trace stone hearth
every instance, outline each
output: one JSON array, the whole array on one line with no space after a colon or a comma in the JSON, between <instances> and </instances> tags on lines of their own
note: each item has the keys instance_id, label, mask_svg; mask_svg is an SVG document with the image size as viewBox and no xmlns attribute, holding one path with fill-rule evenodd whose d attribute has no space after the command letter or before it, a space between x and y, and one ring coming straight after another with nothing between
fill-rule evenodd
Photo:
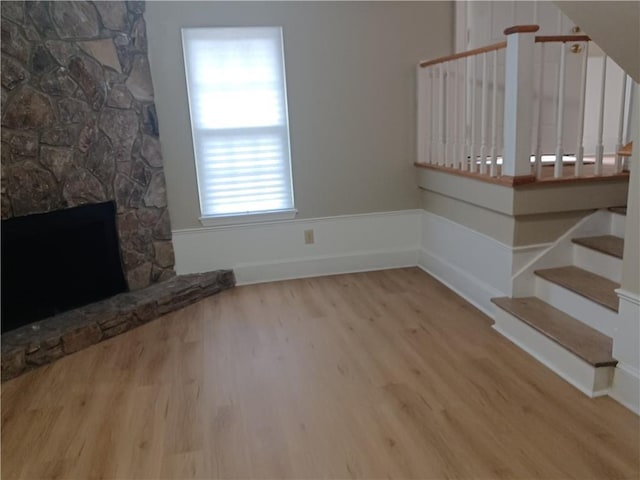
<instances>
[{"instance_id":1,"label":"stone hearth","mask_svg":"<svg viewBox=\"0 0 640 480\"><path fill-rule=\"evenodd\" d=\"M235 278L231 269L205 273L182 275L153 285L141 290L125 293L36 322L3 334L1 340L1 371L2 381L10 379L37 367L54 361L62 357L122 333L216 293L235 286Z\"/></svg>"}]
</instances>

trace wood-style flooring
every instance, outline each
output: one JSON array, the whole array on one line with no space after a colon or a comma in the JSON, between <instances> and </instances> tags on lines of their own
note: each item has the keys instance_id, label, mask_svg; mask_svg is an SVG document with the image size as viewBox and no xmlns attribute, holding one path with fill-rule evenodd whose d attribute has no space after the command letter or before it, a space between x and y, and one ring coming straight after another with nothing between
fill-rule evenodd
<instances>
[{"instance_id":1,"label":"wood-style flooring","mask_svg":"<svg viewBox=\"0 0 640 480\"><path fill-rule=\"evenodd\" d=\"M637 479L640 472L639 418L609 398L587 398L490 328L491 320L421 270L410 268L237 287L2 384L2 478L120 478L418 478Z\"/></svg>"}]
</instances>

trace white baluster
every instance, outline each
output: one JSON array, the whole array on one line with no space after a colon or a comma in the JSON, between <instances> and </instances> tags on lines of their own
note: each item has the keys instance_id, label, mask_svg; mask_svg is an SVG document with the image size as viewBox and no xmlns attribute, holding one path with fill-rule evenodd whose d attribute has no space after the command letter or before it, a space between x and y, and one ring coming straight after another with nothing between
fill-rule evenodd
<instances>
[{"instance_id":1,"label":"white baluster","mask_svg":"<svg viewBox=\"0 0 640 480\"><path fill-rule=\"evenodd\" d=\"M628 89L627 112L626 127L625 132L624 143L625 145L631 141L632 116L634 101L635 88L636 84L629 76L628 83Z\"/></svg>"},{"instance_id":2,"label":"white baluster","mask_svg":"<svg viewBox=\"0 0 640 480\"><path fill-rule=\"evenodd\" d=\"M446 146L445 143L446 128L445 121L445 76L446 76L444 64L439 64L439 118L438 122L439 126L439 157L437 161L438 164L446 164L445 157L446 152L445 151Z\"/></svg>"},{"instance_id":3,"label":"white baluster","mask_svg":"<svg viewBox=\"0 0 640 480\"><path fill-rule=\"evenodd\" d=\"M490 155L491 159L490 168L490 177L497 177L497 135L498 131L497 126L497 95L498 97L497 78L498 52L496 49L493 53L492 88L492 95L491 132L492 136L491 138Z\"/></svg>"},{"instance_id":4,"label":"white baluster","mask_svg":"<svg viewBox=\"0 0 640 480\"><path fill-rule=\"evenodd\" d=\"M431 99L429 107L431 120L430 123L430 132L431 141L430 148L430 164L436 164L438 157L437 144L438 146L437 135L437 94L436 96L437 86L436 66L432 67L430 67L431 89Z\"/></svg>"},{"instance_id":5,"label":"white baluster","mask_svg":"<svg viewBox=\"0 0 640 480\"><path fill-rule=\"evenodd\" d=\"M433 67L427 67L426 69L428 72L428 89L427 96L428 100L425 103L424 107L428 116L428 141L427 152L428 158L427 163L431 164L434 158L433 147L434 140L433 133L433 92L434 88Z\"/></svg>"},{"instance_id":6,"label":"white baluster","mask_svg":"<svg viewBox=\"0 0 640 480\"><path fill-rule=\"evenodd\" d=\"M620 110L618 130L618 134L616 146L615 169L616 173L622 172L622 156L618 152L622 149L623 145L623 134L625 115L625 105L627 82L627 74L623 74L621 94Z\"/></svg>"},{"instance_id":7,"label":"white baluster","mask_svg":"<svg viewBox=\"0 0 640 480\"><path fill-rule=\"evenodd\" d=\"M544 65L545 43L540 43L540 61L538 75L538 100L536 104L536 121L535 150L535 174L536 178L541 178L542 174L542 112L544 96L543 90L544 86L543 82L544 76Z\"/></svg>"},{"instance_id":8,"label":"white baluster","mask_svg":"<svg viewBox=\"0 0 640 480\"><path fill-rule=\"evenodd\" d=\"M487 53L485 52L482 56L482 85L481 108L481 135L480 158L480 174L487 174L487 167L486 163L487 151L486 139L487 133L487 125L488 121L487 114L488 90L487 71Z\"/></svg>"},{"instance_id":9,"label":"white baluster","mask_svg":"<svg viewBox=\"0 0 640 480\"><path fill-rule=\"evenodd\" d=\"M505 175L504 168L505 143L504 138L505 131L504 127L506 108L505 109L506 101L506 48L501 53L501 60L502 65L505 65L504 69L500 77L504 88L498 89L498 114L499 122L502 126L502 128L498 128L497 145L496 152L498 156L502 156L502 165L500 168L500 175Z\"/></svg>"},{"instance_id":10,"label":"white baluster","mask_svg":"<svg viewBox=\"0 0 640 480\"><path fill-rule=\"evenodd\" d=\"M634 96L636 93L636 83L629 76L629 91L627 103L627 115L626 130L624 144L628 144L631 140L632 119L633 115ZM623 171L629 171L629 157L624 157L622 167Z\"/></svg>"},{"instance_id":11,"label":"white baluster","mask_svg":"<svg viewBox=\"0 0 640 480\"><path fill-rule=\"evenodd\" d=\"M417 163L427 163L427 150L429 142L428 133L427 129L428 125L426 113L426 103L425 92L428 91L428 79L427 72L418 65L416 70L417 86L417 103L418 107L417 116Z\"/></svg>"},{"instance_id":12,"label":"white baluster","mask_svg":"<svg viewBox=\"0 0 640 480\"><path fill-rule=\"evenodd\" d=\"M471 66L470 68L471 58L467 57L465 61L465 124L464 139L465 145L462 169L466 171L470 169L470 163L467 159L471 154L471 126L472 122L471 113Z\"/></svg>"},{"instance_id":13,"label":"white baluster","mask_svg":"<svg viewBox=\"0 0 640 480\"><path fill-rule=\"evenodd\" d=\"M466 59L460 59L458 63L459 81L458 85L459 105L459 114L458 145L458 169L465 169L465 119L466 114L465 110L466 106L466 82L465 78L466 68Z\"/></svg>"},{"instance_id":14,"label":"white baluster","mask_svg":"<svg viewBox=\"0 0 640 480\"><path fill-rule=\"evenodd\" d=\"M476 69L475 56L470 57L471 71L471 128L470 157L469 168L471 172L476 172L477 168L475 151L476 131L476 125L477 121L476 114L476 92L477 88L476 81Z\"/></svg>"},{"instance_id":15,"label":"white baluster","mask_svg":"<svg viewBox=\"0 0 640 480\"><path fill-rule=\"evenodd\" d=\"M607 61L608 56L604 54L602 64L601 89L600 95L599 114L597 137L597 141L595 153L595 175L602 175L603 165L603 154L604 152L603 137L605 98L606 77Z\"/></svg>"},{"instance_id":16,"label":"white baluster","mask_svg":"<svg viewBox=\"0 0 640 480\"><path fill-rule=\"evenodd\" d=\"M566 59L566 47L563 42L561 53L559 71L557 115L557 135L556 156L554 168L554 177L558 178L562 177L563 163L563 145L564 123L564 111L565 83Z\"/></svg>"},{"instance_id":17,"label":"white baluster","mask_svg":"<svg viewBox=\"0 0 640 480\"><path fill-rule=\"evenodd\" d=\"M585 108L588 57L589 43L585 41L585 46L582 60L581 71L581 81L579 97L578 130L578 134L576 152L575 168L574 175L579 178L583 173L583 168L584 146L583 142L584 138Z\"/></svg>"},{"instance_id":18,"label":"white baluster","mask_svg":"<svg viewBox=\"0 0 640 480\"><path fill-rule=\"evenodd\" d=\"M450 167L452 162L451 154L452 132L451 118L452 110L452 101L451 97L452 85L451 81L452 73L452 65L450 61L443 64L445 73L445 96L444 127L445 127L444 134L444 162L445 166Z\"/></svg>"},{"instance_id":19,"label":"white baluster","mask_svg":"<svg viewBox=\"0 0 640 480\"><path fill-rule=\"evenodd\" d=\"M453 95L453 119L452 124L451 147L451 164L452 168L457 168L459 163L458 151L459 119L459 91L458 87L459 77L459 68L457 60L453 60L451 67L452 77L451 88Z\"/></svg>"}]
</instances>

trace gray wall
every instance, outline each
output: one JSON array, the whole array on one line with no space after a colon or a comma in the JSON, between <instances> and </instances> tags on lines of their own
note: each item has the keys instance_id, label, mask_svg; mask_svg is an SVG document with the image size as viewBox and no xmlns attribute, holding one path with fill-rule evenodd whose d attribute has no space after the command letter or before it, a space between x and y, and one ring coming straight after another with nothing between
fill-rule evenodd
<instances>
[{"instance_id":1,"label":"gray wall","mask_svg":"<svg viewBox=\"0 0 640 480\"><path fill-rule=\"evenodd\" d=\"M151 67L161 134L171 220L174 230L199 226L199 210L180 33L180 28L192 26L283 26L290 121L293 178L298 218L308 218L418 208L420 201L413 164L415 157L415 68L417 61L451 53L453 49L453 2L148 2L146 15Z\"/></svg>"},{"instance_id":2,"label":"gray wall","mask_svg":"<svg viewBox=\"0 0 640 480\"><path fill-rule=\"evenodd\" d=\"M640 82L640 22L640 1L613 1L609 0L599 1L575 1L553 1L559 8L578 25L615 61L638 82Z\"/></svg>"}]
</instances>

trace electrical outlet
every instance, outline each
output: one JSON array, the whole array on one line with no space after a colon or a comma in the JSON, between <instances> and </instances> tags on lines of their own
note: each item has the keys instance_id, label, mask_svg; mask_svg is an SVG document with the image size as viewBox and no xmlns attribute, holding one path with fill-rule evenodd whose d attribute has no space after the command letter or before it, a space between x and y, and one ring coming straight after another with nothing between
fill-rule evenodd
<instances>
[{"instance_id":1,"label":"electrical outlet","mask_svg":"<svg viewBox=\"0 0 640 480\"><path fill-rule=\"evenodd\" d=\"M304 230L304 238L305 244L314 244L314 229Z\"/></svg>"}]
</instances>

